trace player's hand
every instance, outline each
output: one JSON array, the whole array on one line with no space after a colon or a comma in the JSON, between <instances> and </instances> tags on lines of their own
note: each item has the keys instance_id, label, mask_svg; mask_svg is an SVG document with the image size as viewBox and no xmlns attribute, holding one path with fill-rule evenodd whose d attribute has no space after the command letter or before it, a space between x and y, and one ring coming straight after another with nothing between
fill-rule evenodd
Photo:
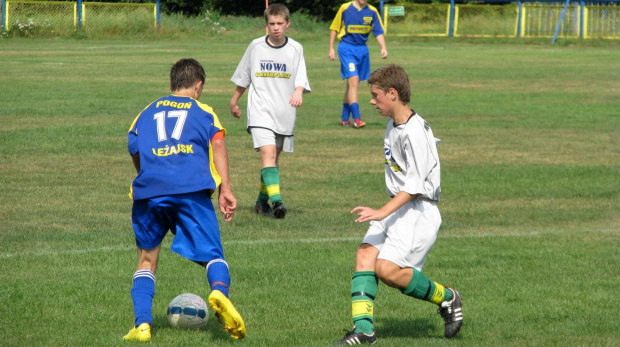
<instances>
[{"instance_id":1,"label":"player's hand","mask_svg":"<svg viewBox=\"0 0 620 347\"><path fill-rule=\"evenodd\" d=\"M225 222L230 222L233 218L237 206L237 202L231 191L224 191L220 190L218 202L219 202L220 211L224 214L225 218Z\"/></svg>"},{"instance_id":2,"label":"player's hand","mask_svg":"<svg viewBox=\"0 0 620 347\"><path fill-rule=\"evenodd\" d=\"M240 117L242 113L241 109L239 108L237 104L232 104L230 105L230 109L231 115L232 115L237 118L241 118Z\"/></svg>"},{"instance_id":3,"label":"player's hand","mask_svg":"<svg viewBox=\"0 0 620 347\"><path fill-rule=\"evenodd\" d=\"M381 49L381 55L382 59L386 59L388 56L388 54L387 49Z\"/></svg>"},{"instance_id":4,"label":"player's hand","mask_svg":"<svg viewBox=\"0 0 620 347\"><path fill-rule=\"evenodd\" d=\"M298 107L302 105L303 100L302 93L295 92L292 96L289 101L289 104L293 107Z\"/></svg>"},{"instance_id":5,"label":"player's hand","mask_svg":"<svg viewBox=\"0 0 620 347\"><path fill-rule=\"evenodd\" d=\"M329 51L328 55L330 60L334 61L335 59L335 52L333 48L330 48Z\"/></svg>"},{"instance_id":6,"label":"player's hand","mask_svg":"<svg viewBox=\"0 0 620 347\"><path fill-rule=\"evenodd\" d=\"M355 222L379 221L383 219L388 216L383 216L383 214L378 210L373 209L369 207L359 206L353 208L350 213L358 212L357 215L357 219L355 219Z\"/></svg>"}]
</instances>

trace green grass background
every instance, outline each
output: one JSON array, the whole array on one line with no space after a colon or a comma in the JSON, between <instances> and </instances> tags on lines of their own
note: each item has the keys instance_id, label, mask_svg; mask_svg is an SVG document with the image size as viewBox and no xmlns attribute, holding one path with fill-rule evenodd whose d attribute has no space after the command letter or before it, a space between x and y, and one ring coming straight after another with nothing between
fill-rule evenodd
<instances>
[{"instance_id":1,"label":"green grass background","mask_svg":"<svg viewBox=\"0 0 620 347\"><path fill-rule=\"evenodd\" d=\"M326 346L340 339L350 324L349 290L355 251L368 225L355 223L348 211L358 205L381 207L388 199L384 192L382 140L386 122L369 104L369 91L363 83L360 92L361 111L367 126L364 130L338 127L344 82L339 78L339 63L327 59L327 37L301 36L312 90L299 110L294 153L281 156L282 193L290 212L284 220L261 218L252 211L258 187L259 163L244 122L229 115L228 104L235 86L229 80L250 39L261 34L259 30L248 35L208 38L92 39L7 39L0 42L0 346L101 346L134 345L120 341L134 321L129 291L136 260L127 191L135 173L126 150L126 132L134 117L151 101L168 93L169 66L180 57L194 57L203 63L208 75L202 100L214 108L227 130L233 187L239 206L234 221L220 225L233 280L231 297L247 322L248 336L242 341L231 340L211 318L206 331L190 332L169 329L164 312L169 301L182 292L192 292L207 298L208 288L202 269L169 251L170 237L165 240L157 274L157 291L154 303L153 346ZM386 63L402 64L410 75L413 88L412 107L432 125L436 136L442 139L439 148L442 165L442 230L423 271L433 280L459 289L463 296L465 324L458 339L443 339L443 323L433 305L406 297L381 284L376 303L376 323L380 346L617 346L620 302L617 298L620 262L620 50L615 42L552 45L513 40L388 39L389 59L381 60L376 42L370 44L373 68Z\"/></svg>"}]
</instances>

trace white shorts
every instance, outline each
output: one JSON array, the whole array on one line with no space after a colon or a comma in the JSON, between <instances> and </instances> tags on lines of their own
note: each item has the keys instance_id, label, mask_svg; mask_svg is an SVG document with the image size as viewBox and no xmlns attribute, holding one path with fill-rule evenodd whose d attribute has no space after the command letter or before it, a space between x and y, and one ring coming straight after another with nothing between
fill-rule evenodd
<instances>
[{"instance_id":1,"label":"white shorts","mask_svg":"<svg viewBox=\"0 0 620 347\"><path fill-rule=\"evenodd\" d=\"M258 151L260 147L270 145L274 145L278 148L282 148L283 152L293 152L293 136L286 136L278 134L269 129L263 128L259 128L251 127L250 130L252 136L254 149Z\"/></svg>"},{"instance_id":2,"label":"white shorts","mask_svg":"<svg viewBox=\"0 0 620 347\"><path fill-rule=\"evenodd\" d=\"M413 199L382 221L372 221L363 242L371 245L379 250L378 259L387 260L403 268L414 268L421 272L425 261L437 237L438 231L442 221L441 216L435 202L422 199Z\"/></svg>"}]
</instances>

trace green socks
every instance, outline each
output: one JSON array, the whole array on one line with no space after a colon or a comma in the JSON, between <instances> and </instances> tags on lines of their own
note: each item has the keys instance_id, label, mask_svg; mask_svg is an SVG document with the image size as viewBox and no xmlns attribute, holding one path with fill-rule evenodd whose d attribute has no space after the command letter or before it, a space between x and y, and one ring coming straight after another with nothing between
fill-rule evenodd
<instances>
[{"instance_id":1,"label":"green socks","mask_svg":"<svg viewBox=\"0 0 620 347\"><path fill-rule=\"evenodd\" d=\"M408 296L427 301L438 305L444 301L448 301L452 299L452 292L448 290L445 290L444 286L430 280L422 273L414 268L413 269L413 275L408 287L400 291Z\"/></svg>"},{"instance_id":2,"label":"green socks","mask_svg":"<svg viewBox=\"0 0 620 347\"><path fill-rule=\"evenodd\" d=\"M271 201L273 203L280 201L281 203L282 199L280 193L280 184L278 168L276 167L266 167L261 170L261 190L258 197L259 201L267 201L260 198L264 198L265 193Z\"/></svg>"},{"instance_id":3,"label":"green socks","mask_svg":"<svg viewBox=\"0 0 620 347\"><path fill-rule=\"evenodd\" d=\"M352 318L357 332L361 331L368 334L372 334L374 327L374 300L376 296L378 288L378 279L374 271L363 271L361 272L355 272L352 277L351 288Z\"/></svg>"},{"instance_id":4,"label":"green socks","mask_svg":"<svg viewBox=\"0 0 620 347\"><path fill-rule=\"evenodd\" d=\"M262 172L261 174L261 181L258 198L257 199L258 202L266 202L269 200L269 196L263 179Z\"/></svg>"}]
</instances>

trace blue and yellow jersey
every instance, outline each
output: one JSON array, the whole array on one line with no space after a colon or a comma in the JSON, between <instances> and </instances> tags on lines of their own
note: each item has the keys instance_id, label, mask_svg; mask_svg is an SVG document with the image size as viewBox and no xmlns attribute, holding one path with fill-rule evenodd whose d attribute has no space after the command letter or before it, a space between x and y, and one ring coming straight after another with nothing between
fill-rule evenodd
<instances>
[{"instance_id":1,"label":"blue and yellow jersey","mask_svg":"<svg viewBox=\"0 0 620 347\"><path fill-rule=\"evenodd\" d=\"M214 164L210 140L220 131L225 135L225 130L211 107L187 96L171 95L156 100L146 107L135 119L128 132L128 151L132 156L139 153L140 163L140 170L133 182L131 194L135 200L165 195L188 193L204 190L215 190L221 181Z\"/></svg>"},{"instance_id":2,"label":"blue and yellow jersey","mask_svg":"<svg viewBox=\"0 0 620 347\"><path fill-rule=\"evenodd\" d=\"M356 7L353 1L341 5L330 27L330 30L336 31L339 39L344 42L355 45L365 45L371 31L375 37L384 34L384 30L379 13L375 7L368 5L360 9Z\"/></svg>"}]
</instances>

